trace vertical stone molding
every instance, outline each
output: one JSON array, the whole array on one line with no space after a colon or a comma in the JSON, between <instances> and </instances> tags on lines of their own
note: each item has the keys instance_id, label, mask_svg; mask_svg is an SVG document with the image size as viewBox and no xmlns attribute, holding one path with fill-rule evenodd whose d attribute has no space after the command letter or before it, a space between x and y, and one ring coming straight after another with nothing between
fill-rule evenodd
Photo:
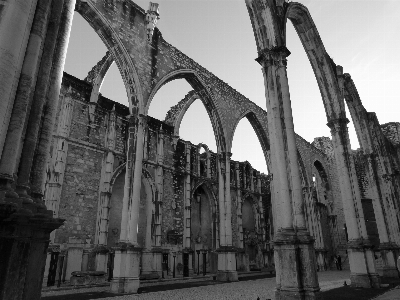
<instances>
[{"instance_id":1,"label":"vertical stone molding","mask_svg":"<svg viewBox=\"0 0 400 300\"><path fill-rule=\"evenodd\" d=\"M22 149L18 172L18 179L17 184L20 194L26 193L30 188L30 178L33 162L33 158L39 135L40 123L42 119L37 116L42 116L43 107L46 100L46 95L48 90L54 55L60 30L60 23L64 5L64 1L61 1L52 6L51 15L48 26L43 52L43 58L40 63L40 67L37 76L35 91L32 102L32 106L27 124L26 133Z\"/></svg>"},{"instance_id":2,"label":"vertical stone molding","mask_svg":"<svg viewBox=\"0 0 400 300\"><path fill-rule=\"evenodd\" d=\"M45 199L45 204L48 209L53 211L53 215L56 219L59 214L59 205L61 198L62 184L63 186L68 149L68 142L67 138L69 137L71 125L74 102L71 98L68 93L66 95L61 97L61 108L58 120L58 124L56 132L56 136L54 139L54 146L50 162L48 166L47 173L48 178L46 183L44 199ZM54 241L54 232L52 235L52 241Z\"/></svg>"},{"instance_id":3,"label":"vertical stone molding","mask_svg":"<svg viewBox=\"0 0 400 300\"><path fill-rule=\"evenodd\" d=\"M43 47L43 42L46 35L50 9L51 1L47 0L39 0L37 4L36 10L28 43L15 97L14 103L11 116L5 145L2 154L2 158L0 161L0 174L6 174L11 177L14 175L19 158L18 157L20 153L26 124L30 109L37 77L36 76L39 68Z\"/></svg>"},{"instance_id":4,"label":"vertical stone molding","mask_svg":"<svg viewBox=\"0 0 400 300\"><path fill-rule=\"evenodd\" d=\"M59 98L64 66L72 23L76 0L65 0L61 20L61 25L58 34L56 47L50 78L49 88L46 97L46 101L45 108L43 112L43 121L40 130L40 134L31 172L31 176L32 180L31 185L31 195L38 200L37 201L42 202L46 177L46 168L50 155L50 149L52 134L56 116L56 112L58 108Z\"/></svg>"},{"instance_id":5,"label":"vertical stone molding","mask_svg":"<svg viewBox=\"0 0 400 300\"><path fill-rule=\"evenodd\" d=\"M236 269L236 249L233 245L232 232L232 215L230 185L230 158L232 154L229 152L224 152L219 154L218 164L219 182L219 201L220 231L219 235L220 239L220 248L217 249L218 255L218 265L217 280L222 281L238 281L238 275Z\"/></svg>"},{"instance_id":6,"label":"vertical stone molding","mask_svg":"<svg viewBox=\"0 0 400 300\"><path fill-rule=\"evenodd\" d=\"M111 291L118 293L136 293L139 286L139 265L141 249L138 248L138 227L139 211L140 193L142 182L142 166L144 146L144 132L147 126L146 116L142 115L131 115L129 119L129 130L126 174L121 223L120 246L115 249L114 268L113 279L111 283Z\"/></svg>"},{"instance_id":7,"label":"vertical stone molding","mask_svg":"<svg viewBox=\"0 0 400 300\"><path fill-rule=\"evenodd\" d=\"M105 139L105 146L108 150L105 154L102 165L100 184L100 192L97 217L97 221L95 243L99 245L107 245L108 224L110 204L111 190L111 181L114 170L114 154L116 135L116 118L115 105L109 114L107 128L107 133Z\"/></svg>"},{"instance_id":8,"label":"vertical stone molding","mask_svg":"<svg viewBox=\"0 0 400 300\"><path fill-rule=\"evenodd\" d=\"M191 151L191 143L185 143L185 152L186 160L184 186L184 197L185 201L184 220L185 218L184 227L184 248L191 248L191 203L192 199L191 190L191 169L190 171L191 165L191 159L190 155Z\"/></svg>"},{"instance_id":9,"label":"vertical stone molding","mask_svg":"<svg viewBox=\"0 0 400 300\"><path fill-rule=\"evenodd\" d=\"M242 196L241 185L239 171L239 163L235 163L235 172L237 187L237 210L238 236L238 243L237 247L240 248L244 248L243 231L243 226L242 209L243 205ZM242 173L245 174L245 172Z\"/></svg>"},{"instance_id":10,"label":"vertical stone molding","mask_svg":"<svg viewBox=\"0 0 400 300\"><path fill-rule=\"evenodd\" d=\"M24 61L25 53L29 38L37 2L37 0L19 0L15 1L9 1L2 12L0 23L0 83L1 81L0 96L0 156L1 158L14 102L14 98L22 66Z\"/></svg>"}]
</instances>

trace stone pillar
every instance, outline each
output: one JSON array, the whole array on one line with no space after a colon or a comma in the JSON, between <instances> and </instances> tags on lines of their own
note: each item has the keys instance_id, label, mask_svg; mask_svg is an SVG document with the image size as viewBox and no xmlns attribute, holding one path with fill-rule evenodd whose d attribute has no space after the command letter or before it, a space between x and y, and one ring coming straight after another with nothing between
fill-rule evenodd
<instances>
[{"instance_id":1,"label":"stone pillar","mask_svg":"<svg viewBox=\"0 0 400 300\"><path fill-rule=\"evenodd\" d=\"M1 157L8 129L9 122L14 102L14 98L21 70L30 33L37 2L37 0L18 0L14 1L9 1L0 4L1 11L0 28L0 80L1 84L0 93L0 157Z\"/></svg>"},{"instance_id":2,"label":"stone pillar","mask_svg":"<svg viewBox=\"0 0 400 300\"><path fill-rule=\"evenodd\" d=\"M48 209L53 211L53 215L56 219L58 217L60 201L66 164L68 149L68 142L67 138L69 137L74 107L74 102L68 91L60 100L62 104L58 120L58 124L55 137L54 138L54 148L48 168L48 173L49 177L46 183L44 199L45 199L45 204ZM56 230L51 233L51 241L54 242Z\"/></svg>"},{"instance_id":3,"label":"stone pillar","mask_svg":"<svg viewBox=\"0 0 400 300\"><path fill-rule=\"evenodd\" d=\"M62 225L63 220L52 218L51 212L43 213L36 213L10 202L7 198L5 202L0 199L0 255L1 259L0 278L0 300L35 300L40 299L41 290L50 232Z\"/></svg>"},{"instance_id":4,"label":"stone pillar","mask_svg":"<svg viewBox=\"0 0 400 300\"><path fill-rule=\"evenodd\" d=\"M271 142L271 161L276 161L273 166L274 184L279 181L278 191L277 196L280 203L280 230L276 233L274 242L276 273L276 299L320 299L319 287L316 269L316 262L314 246L314 241L306 229L299 169L298 164L297 153L287 77L286 70L286 57L291 53L284 47L276 47L270 50L266 49L260 52L260 57L256 60L262 65L265 81L269 126L269 134Z\"/></svg>"},{"instance_id":5,"label":"stone pillar","mask_svg":"<svg viewBox=\"0 0 400 300\"><path fill-rule=\"evenodd\" d=\"M5 144L0 162L0 174L6 174L12 178L18 163L21 145L23 138L27 120L29 116L30 109L37 77L36 77L39 67L42 54L43 42L46 35L47 27L51 3L49 0L39 0L37 6L35 16L33 21L32 28L24 59L13 106Z\"/></svg>"},{"instance_id":6,"label":"stone pillar","mask_svg":"<svg viewBox=\"0 0 400 300\"><path fill-rule=\"evenodd\" d=\"M67 246L67 250L66 273L65 280L69 280L71 276L71 273L75 271L81 271L83 257L84 245L82 240L78 238L72 237L70 237Z\"/></svg>"},{"instance_id":7,"label":"stone pillar","mask_svg":"<svg viewBox=\"0 0 400 300\"><path fill-rule=\"evenodd\" d=\"M369 287L379 287L379 280L375 265L374 255L368 242L368 236L366 230L359 192L354 198L353 190L358 188L357 179L354 173L354 162L349 154L348 145L349 147L348 132L347 126L348 120L346 119L331 120L328 124L331 129L332 138L334 146L336 162L337 166L344 211L349 241L348 242L348 253L351 272L350 278L352 286ZM355 182L352 186L351 182Z\"/></svg>"},{"instance_id":8,"label":"stone pillar","mask_svg":"<svg viewBox=\"0 0 400 300\"><path fill-rule=\"evenodd\" d=\"M114 170L114 155L116 135L116 123L117 117L114 106L109 114L105 146L108 150L105 154L103 161L101 175L99 200L97 216L97 224L96 229L95 244L104 246L107 245L109 212L110 208L111 188L111 181ZM96 252L96 266L102 269L95 269L98 271L104 271L104 263L107 259L108 252L104 251Z\"/></svg>"},{"instance_id":9,"label":"stone pillar","mask_svg":"<svg viewBox=\"0 0 400 300\"><path fill-rule=\"evenodd\" d=\"M344 116L329 121L327 125L330 126L335 156L344 211L349 241L347 245L351 273L350 277L352 286L365 287L380 287L379 276L376 270L374 255L371 244L368 239L361 201L361 196L355 171L354 161L350 154L351 150L347 127L348 119ZM338 84L343 98L344 81L342 67L337 67L338 80Z\"/></svg>"},{"instance_id":10,"label":"stone pillar","mask_svg":"<svg viewBox=\"0 0 400 300\"><path fill-rule=\"evenodd\" d=\"M123 203L121 226L120 241L115 249L114 266L113 278L110 286L111 292L120 293L136 293L139 286L139 267L141 248L138 247L137 236L138 225L142 167L144 144L144 131L146 127L146 116L140 115L131 115L129 121L128 153L127 154L127 167Z\"/></svg>"},{"instance_id":11,"label":"stone pillar","mask_svg":"<svg viewBox=\"0 0 400 300\"><path fill-rule=\"evenodd\" d=\"M46 175L46 169L50 154L50 150L51 142L56 115L56 112L58 108L59 98L64 66L72 23L76 0L65 0L61 17L61 24L57 39L57 46L53 60L52 71L51 71L49 87L46 97L46 103L44 108L42 125L40 129L40 137L36 149L35 156L32 167L31 176L32 180L31 185L31 195L35 198L38 203L43 203L43 198Z\"/></svg>"},{"instance_id":12,"label":"stone pillar","mask_svg":"<svg viewBox=\"0 0 400 300\"><path fill-rule=\"evenodd\" d=\"M242 205L243 205L242 198L241 183L240 179L239 170L239 164L237 161L235 164L235 169L236 175L235 173L237 185L237 214L238 232L239 234L238 239L238 243L237 247L240 248L244 248L243 239L243 232Z\"/></svg>"},{"instance_id":13,"label":"stone pillar","mask_svg":"<svg viewBox=\"0 0 400 300\"><path fill-rule=\"evenodd\" d=\"M266 244L265 244L267 240L267 234L265 228L266 228L265 225L264 208L265 209L263 206L262 198L261 181L260 172L257 172L257 186L256 191L259 195L258 196L258 203L260 218L260 233L262 240L263 249L266 249Z\"/></svg>"},{"instance_id":14,"label":"stone pillar","mask_svg":"<svg viewBox=\"0 0 400 300\"><path fill-rule=\"evenodd\" d=\"M232 243L232 217L231 206L230 183L230 161L231 153L225 152L220 154L218 163L219 183L219 203L220 225L220 248L217 249L218 255L218 265L217 280L222 281L238 281L238 275L236 269L236 249Z\"/></svg>"},{"instance_id":15,"label":"stone pillar","mask_svg":"<svg viewBox=\"0 0 400 300\"><path fill-rule=\"evenodd\" d=\"M191 161L191 143L187 142L189 143L185 143L186 166L185 167L184 190L184 200L185 204L184 217L184 248L190 249L191 245L191 174L191 163L195 163Z\"/></svg>"},{"instance_id":16,"label":"stone pillar","mask_svg":"<svg viewBox=\"0 0 400 300\"><path fill-rule=\"evenodd\" d=\"M369 176L369 184L373 194L374 194L375 198L373 201L374 212L379 235L380 242L379 249L381 253L382 257L383 269L383 277L398 277L398 271L396 267L396 260L395 251L397 248L396 246L390 239L387 226L387 222L383 211L382 198L378 191L379 181L377 173L377 167L373 155L367 155L368 168L367 172Z\"/></svg>"},{"instance_id":17,"label":"stone pillar","mask_svg":"<svg viewBox=\"0 0 400 300\"><path fill-rule=\"evenodd\" d=\"M130 244L124 243L120 243L118 247L114 247L115 252L114 263L113 278L111 282L110 288L111 292L118 293L136 293L139 287L139 269L140 257L141 249Z\"/></svg>"},{"instance_id":18,"label":"stone pillar","mask_svg":"<svg viewBox=\"0 0 400 300\"><path fill-rule=\"evenodd\" d=\"M58 50L56 55L56 47L59 41L59 36L64 31L68 31L70 27L59 24L61 23L64 6L64 1L60 1L53 5L51 10L51 14L43 50L43 58L40 62L40 67L37 76L35 91L33 95L32 106L27 124L25 137L19 165L17 188L20 195L27 197L26 193L30 191L30 179L33 162L33 158L39 137L39 131L41 124L41 115L42 117L44 103L46 102L47 92L50 85L50 78L54 60L59 52ZM57 101L59 99L51 99ZM49 138L51 138L51 131Z\"/></svg>"}]
</instances>

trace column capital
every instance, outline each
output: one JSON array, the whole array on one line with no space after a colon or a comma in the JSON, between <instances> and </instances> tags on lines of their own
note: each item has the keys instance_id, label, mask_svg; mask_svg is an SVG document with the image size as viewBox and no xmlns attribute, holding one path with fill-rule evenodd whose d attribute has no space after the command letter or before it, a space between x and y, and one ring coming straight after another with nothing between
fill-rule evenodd
<instances>
[{"instance_id":1,"label":"column capital","mask_svg":"<svg viewBox=\"0 0 400 300\"><path fill-rule=\"evenodd\" d=\"M349 119L345 117L338 117L340 118L330 120L327 124L328 127L332 129L337 125L347 125L349 123Z\"/></svg>"},{"instance_id":2,"label":"column capital","mask_svg":"<svg viewBox=\"0 0 400 300\"><path fill-rule=\"evenodd\" d=\"M287 63L287 57L292 53L284 46L280 46L269 49L264 49L260 51L259 52L259 57L255 59L257 62L265 68L266 67L273 65L281 67L286 67Z\"/></svg>"}]
</instances>

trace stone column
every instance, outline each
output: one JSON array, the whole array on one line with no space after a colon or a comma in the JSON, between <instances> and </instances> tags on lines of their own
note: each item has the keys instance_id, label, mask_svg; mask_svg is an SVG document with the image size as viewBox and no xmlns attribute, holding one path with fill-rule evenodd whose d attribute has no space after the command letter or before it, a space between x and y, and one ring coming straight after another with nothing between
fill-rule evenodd
<instances>
[{"instance_id":1,"label":"stone column","mask_svg":"<svg viewBox=\"0 0 400 300\"><path fill-rule=\"evenodd\" d=\"M345 119L338 119L330 121L328 125L331 129L332 138L334 146L336 160L345 217L349 241L347 245L351 272L350 278L352 286L369 287L379 287L379 279L376 270L374 256L371 250L371 246L368 242L368 236L366 232L365 223L359 193L355 196L353 193L354 189L358 189L357 179L354 173L354 163L349 153L348 147L349 145L348 130L347 125L348 121L346 117Z\"/></svg>"},{"instance_id":2,"label":"stone column","mask_svg":"<svg viewBox=\"0 0 400 300\"><path fill-rule=\"evenodd\" d=\"M163 177L164 155L164 135L162 127L158 130L157 137L156 164L155 177L156 191L154 197L154 206L152 203L148 203L148 222L146 242L146 246L142 253L142 260L141 279L157 279L161 277L162 273L162 260L161 237L161 229L162 211L161 207L163 196ZM148 127L146 127L144 140L145 146L147 142ZM147 152L145 149L144 154L147 158Z\"/></svg>"},{"instance_id":3,"label":"stone column","mask_svg":"<svg viewBox=\"0 0 400 300\"><path fill-rule=\"evenodd\" d=\"M269 123L269 134L271 142L271 161L276 161L273 166L274 184L279 181L278 191L277 195L280 206L281 229L276 233L274 243L277 287L276 292L276 299L316 299L320 297L316 268L314 241L306 229L299 169L298 164L294 130L286 70L286 57L291 53L284 47L276 47L270 50L266 49L262 51L257 61L262 65L265 81L267 108Z\"/></svg>"},{"instance_id":4,"label":"stone column","mask_svg":"<svg viewBox=\"0 0 400 300\"><path fill-rule=\"evenodd\" d=\"M33 19L36 7L37 0L18 0L14 1L7 1L0 4L1 11L0 26L0 80L1 84L0 93L0 156L1 157L7 133L14 102L14 98L23 62L24 62L25 52L30 34Z\"/></svg>"},{"instance_id":5,"label":"stone column","mask_svg":"<svg viewBox=\"0 0 400 300\"><path fill-rule=\"evenodd\" d=\"M195 163L191 161L191 143L187 142L189 143L185 143L185 149L186 163L185 167L184 190L184 201L185 205L184 216L184 230L183 234L184 242L184 248L191 248L191 185L191 163Z\"/></svg>"},{"instance_id":6,"label":"stone column","mask_svg":"<svg viewBox=\"0 0 400 300\"><path fill-rule=\"evenodd\" d=\"M67 138L69 137L74 107L74 101L70 96L68 91L65 96L61 96L61 108L58 120L58 124L55 137L54 138L54 146L51 161L48 168L48 173L49 177L46 183L44 200L45 198L45 204L48 209L53 211L53 217L58 218L60 199L61 201L61 195L66 164L68 149L68 143ZM55 236L55 231L53 231L50 238L53 243Z\"/></svg>"},{"instance_id":7,"label":"stone column","mask_svg":"<svg viewBox=\"0 0 400 300\"><path fill-rule=\"evenodd\" d=\"M19 165L17 187L18 193L22 196L29 192L31 185L30 180L35 150L38 144L41 121L44 105L48 96L49 87L53 85L52 89L56 93L57 98L50 99L58 104L59 90L61 86L62 71L64 60L60 61L65 55L68 38L65 42L62 38L66 33L69 37L69 32L71 24L71 19L72 15L68 15L68 2L61 1L53 5L49 22L48 29L44 45L43 53L38 74L32 105L27 125L26 133ZM42 178L44 174L45 165L35 172ZM52 136L52 126L50 131L43 132L49 135L48 139L50 140ZM50 120L51 116L47 116L46 121L46 126ZM59 79L59 83L51 80L50 78ZM67 20L62 24L62 20ZM43 164L47 164L46 160Z\"/></svg>"},{"instance_id":8,"label":"stone column","mask_svg":"<svg viewBox=\"0 0 400 300\"><path fill-rule=\"evenodd\" d=\"M376 269L374 256L371 245L368 239L361 201L361 197L355 170L354 161L350 154L351 151L347 125L349 121L346 117L341 117L329 121L327 125L330 127L335 156L344 211L348 235L348 254L351 272L350 278L352 286L367 287L380 287L379 278ZM337 67L339 89L343 91L344 79L342 75L342 69Z\"/></svg>"},{"instance_id":9,"label":"stone column","mask_svg":"<svg viewBox=\"0 0 400 300\"><path fill-rule=\"evenodd\" d=\"M263 207L262 196L261 183L260 172L257 172L257 182L256 193L258 193L258 203L260 218L260 233L263 243L263 249L266 249L266 243L265 245L266 239L265 221L264 214L264 210L265 208Z\"/></svg>"},{"instance_id":10,"label":"stone column","mask_svg":"<svg viewBox=\"0 0 400 300\"><path fill-rule=\"evenodd\" d=\"M56 112L58 108L59 98L64 66L72 23L76 0L65 0L62 15L60 28L57 39L57 47L53 58L53 62L49 85L49 89L46 96L46 102L43 114L43 121L40 130L40 137L37 146L35 156L32 167L31 176L32 180L31 185L31 195L35 198L38 203L42 203L43 199L45 181L46 177L46 168L50 154L50 148L54 124L55 122Z\"/></svg>"},{"instance_id":11,"label":"stone column","mask_svg":"<svg viewBox=\"0 0 400 300\"><path fill-rule=\"evenodd\" d=\"M39 0L37 6L28 43L16 93L5 144L0 162L0 174L7 174L7 177L12 178L15 172L19 158L21 143L22 143L27 120L29 114L37 77L36 77L39 67L42 54L43 42L46 34L51 3L49 0Z\"/></svg>"},{"instance_id":12,"label":"stone column","mask_svg":"<svg viewBox=\"0 0 400 300\"><path fill-rule=\"evenodd\" d=\"M220 248L217 249L218 255L218 267L217 280L222 281L238 281L238 275L236 269L236 249L232 244L232 217L231 206L230 183L230 161L231 153L227 152L219 153L218 171L219 175L219 203L220 225Z\"/></svg>"},{"instance_id":13,"label":"stone column","mask_svg":"<svg viewBox=\"0 0 400 300\"><path fill-rule=\"evenodd\" d=\"M128 143L127 166L122 215L120 241L115 249L114 268L114 275L110 286L111 292L120 293L136 293L139 287L139 267L141 248L138 247L137 236L140 196L144 140L144 133L146 120L146 116L142 115L131 115L130 119Z\"/></svg>"},{"instance_id":14,"label":"stone column","mask_svg":"<svg viewBox=\"0 0 400 300\"><path fill-rule=\"evenodd\" d=\"M67 246L67 253L68 251L66 265L67 263L66 270L66 275L64 279L69 280L71 276L71 273L75 271L81 271L83 256L84 245L83 241L79 238L74 237L70 237Z\"/></svg>"},{"instance_id":15,"label":"stone column","mask_svg":"<svg viewBox=\"0 0 400 300\"><path fill-rule=\"evenodd\" d=\"M239 168L239 164L237 161L235 164L235 168L236 174L235 174L237 181L236 179L237 185L237 215L238 231L239 235L238 239L239 245L236 247L240 248L244 248L243 239L243 228L242 223L243 225L242 212L242 206L243 204L242 199L242 195Z\"/></svg>"},{"instance_id":16,"label":"stone column","mask_svg":"<svg viewBox=\"0 0 400 300\"><path fill-rule=\"evenodd\" d=\"M194 253L194 249L191 248L191 200L192 202L191 187L191 143L186 143L185 145L186 163L184 185L184 197L185 201L184 214L184 221L185 219L184 226L184 252L189 253L189 274L192 274L193 272L192 256ZM209 172L207 169L207 175ZM194 257L197 258L197 256Z\"/></svg>"},{"instance_id":17,"label":"stone column","mask_svg":"<svg viewBox=\"0 0 400 300\"><path fill-rule=\"evenodd\" d=\"M383 259L384 264L389 263L383 267L388 271L384 271L385 276L396 275L396 263L393 264L394 258L391 257L396 248L395 242L399 231L397 221L396 210L387 207L388 202L394 201L396 193L392 191L393 185L387 173L392 173L391 164L388 160L386 146L380 146L382 145L379 139L382 135L382 130L374 113L368 113L362 104L360 97L354 83L349 74L343 74L343 76L339 76L338 80L344 87L344 96L359 136L360 145L365 155L364 158L367 162L369 181L369 188L373 198L374 211L380 239L380 244L385 246L382 254L385 258L389 254L389 259ZM343 73L342 67L338 66L338 75Z\"/></svg>"},{"instance_id":18,"label":"stone column","mask_svg":"<svg viewBox=\"0 0 400 300\"><path fill-rule=\"evenodd\" d=\"M114 170L114 160L115 156L114 154L116 138L116 124L117 116L115 111L115 107L114 105L110 113L109 112L107 131L105 142L105 147L107 150L103 159L102 171L101 172L100 191L97 217L97 221L95 243L98 246L104 246L102 248L107 245L109 212L110 208L111 188L111 181ZM106 271L106 266L105 261L107 260L108 252L104 251L96 251L96 271Z\"/></svg>"},{"instance_id":19,"label":"stone column","mask_svg":"<svg viewBox=\"0 0 400 300\"><path fill-rule=\"evenodd\" d=\"M396 266L396 259L395 252L396 248L397 248L395 244L391 242L388 231L385 216L383 210L382 199L378 190L379 180L377 174L377 168L374 157L373 155L365 155L368 162L368 171L370 186L375 197L373 201L374 212L379 235L380 243L379 248L382 256L383 268L383 277L398 277L398 272Z\"/></svg>"}]
</instances>

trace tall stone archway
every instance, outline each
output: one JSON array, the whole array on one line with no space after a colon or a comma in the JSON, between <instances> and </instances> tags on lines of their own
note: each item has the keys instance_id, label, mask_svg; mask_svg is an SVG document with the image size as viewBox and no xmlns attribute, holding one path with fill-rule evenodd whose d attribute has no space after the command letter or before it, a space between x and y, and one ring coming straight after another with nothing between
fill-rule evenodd
<instances>
[{"instance_id":1,"label":"tall stone archway","mask_svg":"<svg viewBox=\"0 0 400 300\"><path fill-rule=\"evenodd\" d=\"M350 156L350 145L347 128L347 120L344 108L344 101L339 82L343 72L342 67L337 67L327 53L314 23L306 7L298 3L288 3L284 1L260 0L246 0L248 10L252 24L257 47L258 55L257 61L262 65L265 78L267 109L269 115L271 144L275 146L272 150L272 155L278 162L274 172L279 178L280 184L279 197L283 203L283 213L287 214L292 211L291 201L293 202L294 222L288 219L283 221L282 228L305 228L304 215L302 211L303 201L300 189L300 176L297 164L295 141L286 66L290 52L286 47L286 25L287 19L291 20L302 43L312 66L319 86L333 140L338 173L342 179L340 187L346 220L349 231L349 254L352 273L351 277L353 285L366 287L379 286L379 281L376 271L373 254L368 244L363 242L368 239L361 205L360 192L357 185L351 185L356 179L354 164ZM305 280L302 285L312 285L315 293L319 291L316 275L309 277L299 269L300 281ZM277 276L278 290L278 295L290 293L285 286L281 286L280 276ZM290 173L291 181L287 179L284 172L285 166L290 165ZM290 266L282 262L282 273ZM289 188L293 189L291 195L285 191ZM280 155L280 151L286 151L286 156ZM285 119L281 120L281 108ZM273 108L278 108L274 113ZM356 206L359 213L356 213ZM310 272L315 273L315 269Z\"/></svg>"}]
</instances>

